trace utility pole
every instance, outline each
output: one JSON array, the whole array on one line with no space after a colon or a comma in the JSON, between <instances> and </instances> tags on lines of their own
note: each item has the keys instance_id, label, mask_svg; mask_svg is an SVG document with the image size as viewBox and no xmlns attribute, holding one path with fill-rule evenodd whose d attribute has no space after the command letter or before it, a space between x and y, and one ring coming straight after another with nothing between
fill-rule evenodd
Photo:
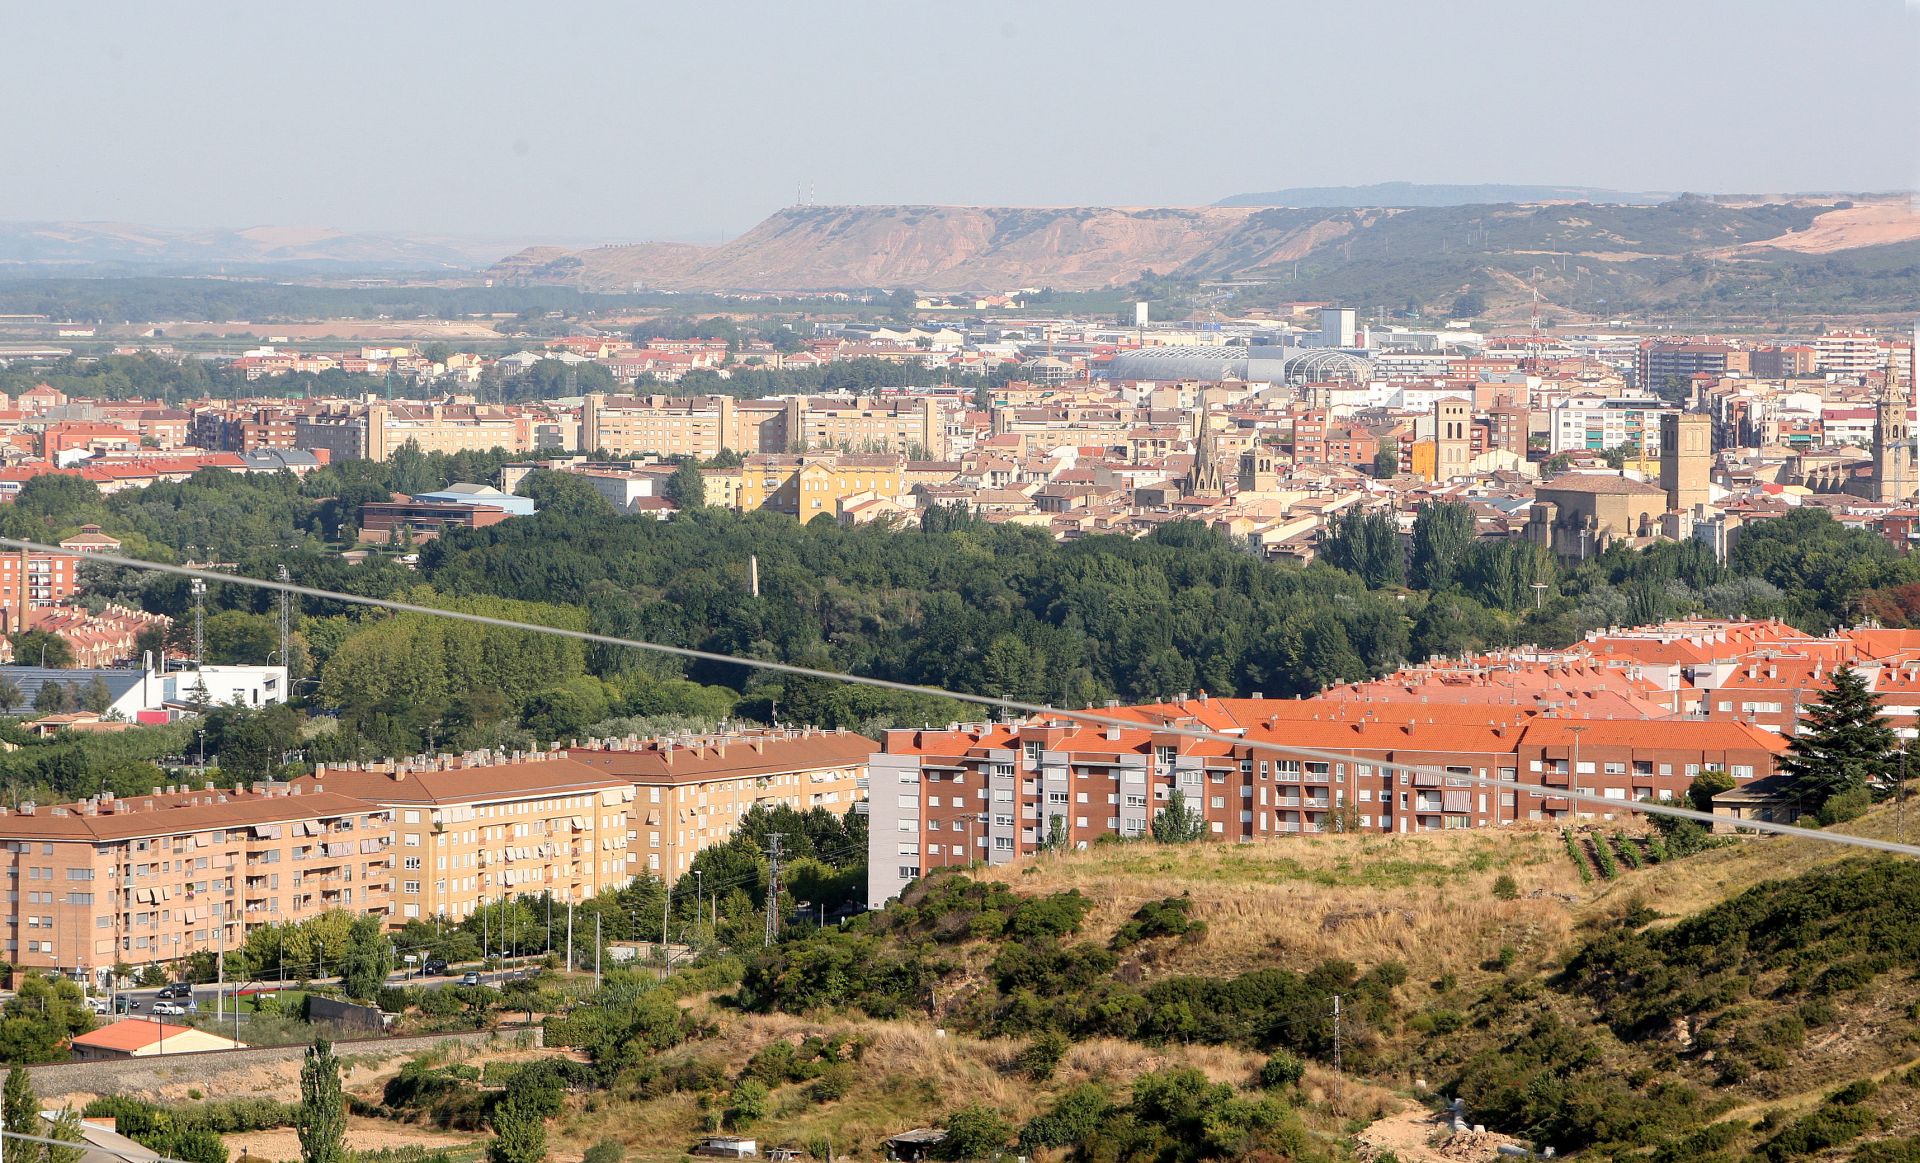
<instances>
[{"instance_id":1,"label":"utility pole","mask_svg":"<svg viewBox=\"0 0 1920 1163\"><path fill-rule=\"evenodd\" d=\"M283 589L279 595L279 652L283 665L291 671L289 654L290 626L290 608L291 594ZM276 576L279 581L286 583L290 581L290 574L288 568L284 563L276 568Z\"/></svg>"},{"instance_id":2,"label":"utility pole","mask_svg":"<svg viewBox=\"0 0 1920 1163\"><path fill-rule=\"evenodd\" d=\"M663 875L663 906L660 948L662 960L662 978L663 982L669 976L670 962L668 951L668 933L670 914L671 887L667 884Z\"/></svg>"},{"instance_id":3,"label":"utility pole","mask_svg":"<svg viewBox=\"0 0 1920 1163\"><path fill-rule=\"evenodd\" d=\"M778 929L778 905L782 833L769 833L769 875L766 900L766 912L763 942L764 947L771 947Z\"/></svg>"},{"instance_id":4,"label":"utility pole","mask_svg":"<svg viewBox=\"0 0 1920 1163\"><path fill-rule=\"evenodd\" d=\"M595 922L595 972L596 990L603 984L601 963L603 946L602 937L602 915L596 911Z\"/></svg>"},{"instance_id":5,"label":"utility pole","mask_svg":"<svg viewBox=\"0 0 1920 1163\"><path fill-rule=\"evenodd\" d=\"M567 972L571 972L574 968L573 947L574 921L574 905L570 899L567 910L566 963Z\"/></svg>"},{"instance_id":6,"label":"utility pole","mask_svg":"<svg viewBox=\"0 0 1920 1163\"><path fill-rule=\"evenodd\" d=\"M224 991L224 940L226 919L223 905L223 912L218 929L218 942L216 958L216 1021L224 1015L223 1005ZM236 1016L238 1009L236 997Z\"/></svg>"},{"instance_id":7,"label":"utility pole","mask_svg":"<svg viewBox=\"0 0 1920 1163\"><path fill-rule=\"evenodd\" d=\"M1335 994L1333 998L1333 1046L1336 1075L1343 1073L1342 1050L1342 1030L1341 1026L1342 1012L1341 1004L1342 1000L1341 995Z\"/></svg>"}]
</instances>

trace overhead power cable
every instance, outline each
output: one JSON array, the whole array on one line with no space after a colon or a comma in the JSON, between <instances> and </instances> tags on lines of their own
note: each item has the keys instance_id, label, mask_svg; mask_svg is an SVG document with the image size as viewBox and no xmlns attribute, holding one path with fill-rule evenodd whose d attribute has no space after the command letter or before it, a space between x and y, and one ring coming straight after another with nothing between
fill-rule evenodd
<instances>
[{"instance_id":1,"label":"overhead power cable","mask_svg":"<svg viewBox=\"0 0 1920 1163\"><path fill-rule=\"evenodd\" d=\"M561 637L602 645L630 648L683 658L964 702L985 707L1128 730L1145 730L1276 754L1344 764L1359 762L1357 755L1263 740L1202 728L1152 722L1092 709L1073 710L1001 697L975 694L794 664L527 622L395 600L333 591L305 585L90 551L87 560L215 583L238 585L322 600L454 620L496 628ZM1507 779L1400 762L1368 759L1368 763L1380 769L1464 782L1476 786L1594 805L1609 811L1629 811L1711 825L1728 823L1726 818L1666 803L1613 799L1574 787L1552 788ZM1919 858L1920 846L1814 829L1759 819L1741 819L1739 828ZM70 552L44 543L0 537L0 547L57 554Z\"/></svg>"}]
</instances>

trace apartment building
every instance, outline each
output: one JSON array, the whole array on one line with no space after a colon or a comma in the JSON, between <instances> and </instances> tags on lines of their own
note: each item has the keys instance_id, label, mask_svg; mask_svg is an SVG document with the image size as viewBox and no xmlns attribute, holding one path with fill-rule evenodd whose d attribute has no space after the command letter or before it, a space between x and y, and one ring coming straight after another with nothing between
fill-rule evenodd
<instances>
[{"instance_id":1,"label":"apartment building","mask_svg":"<svg viewBox=\"0 0 1920 1163\"><path fill-rule=\"evenodd\" d=\"M432 917L465 918L487 902L514 896L550 893L558 899L578 901L625 884L632 875L629 839L633 784L556 753L532 752L506 760L484 752L461 756L440 756L317 769L309 780L376 806L389 817L392 831L394 923Z\"/></svg>"},{"instance_id":2,"label":"apartment building","mask_svg":"<svg viewBox=\"0 0 1920 1163\"><path fill-rule=\"evenodd\" d=\"M349 459L384 460L404 444L413 443L423 452L489 451L496 448L522 453L533 448L533 420L526 414L499 405L374 403L330 407L295 419L295 448L327 451L332 460Z\"/></svg>"},{"instance_id":3,"label":"apartment building","mask_svg":"<svg viewBox=\"0 0 1920 1163\"><path fill-rule=\"evenodd\" d=\"M581 447L621 456L652 453L667 458L685 456L711 460L724 448L742 454L781 453L833 448L944 458L948 453L946 402L933 397L839 400L798 397L740 401L730 397L611 396L596 392L586 397L581 410Z\"/></svg>"},{"instance_id":4,"label":"apartment building","mask_svg":"<svg viewBox=\"0 0 1920 1163\"><path fill-rule=\"evenodd\" d=\"M22 550L0 554L0 634L9 634L32 627L34 611L57 605L79 594L81 587L78 575L82 559L76 555Z\"/></svg>"},{"instance_id":5,"label":"apartment building","mask_svg":"<svg viewBox=\"0 0 1920 1163\"><path fill-rule=\"evenodd\" d=\"M869 904L878 907L926 869L972 862L1005 863L1052 843L1081 847L1107 836L1140 837L1177 789L1201 816L1209 839L1242 841L1339 830L1401 833L1590 818L1600 813L1559 793L1572 789L1623 801L1681 795L1700 770L1721 767L1742 783L1772 775L1785 744L1779 736L1745 723L1662 720L1654 731L1646 721L1567 719L1483 707L1402 706L1383 709L1300 701L1201 699L1173 706L1114 709L1108 713L1147 720L1138 728L1084 725L1056 718L1015 725L954 724L944 730L889 730L882 749L870 757ZM1203 727L1240 737L1245 742L1199 740L1165 729L1170 726ZM1537 786L1527 791L1492 788L1475 781L1489 777Z\"/></svg>"},{"instance_id":6,"label":"apartment building","mask_svg":"<svg viewBox=\"0 0 1920 1163\"><path fill-rule=\"evenodd\" d=\"M1550 445L1552 453L1575 451L1601 451L1625 445L1649 456L1657 454L1660 417L1664 412L1675 410L1675 406L1654 398L1608 398L1572 396L1555 402L1551 408Z\"/></svg>"},{"instance_id":7,"label":"apartment building","mask_svg":"<svg viewBox=\"0 0 1920 1163\"><path fill-rule=\"evenodd\" d=\"M10 882L5 955L12 964L102 981L115 963L142 964L172 961L198 952L239 946L247 930L264 924L297 921L335 908L385 916L390 906L392 821L387 810L314 782L305 786L274 783L253 791L174 787L148 796L117 798L107 794L80 803L0 810L0 866Z\"/></svg>"},{"instance_id":8,"label":"apartment building","mask_svg":"<svg viewBox=\"0 0 1920 1163\"><path fill-rule=\"evenodd\" d=\"M1642 342L1635 354L1635 386L1644 392L1663 391L1674 385L1688 383L1694 375L1706 375L1716 379L1750 373L1751 364L1748 351L1724 341L1677 339L1650 339Z\"/></svg>"},{"instance_id":9,"label":"apartment building","mask_svg":"<svg viewBox=\"0 0 1920 1163\"><path fill-rule=\"evenodd\" d=\"M1872 335L1856 331L1834 331L1815 337L1809 345L1813 348L1815 369L1819 374L1862 381L1869 375L1886 370L1889 360L1889 347Z\"/></svg>"},{"instance_id":10,"label":"apartment building","mask_svg":"<svg viewBox=\"0 0 1920 1163\"><path fill-rule=\"evenodd\" d=\"M804 521L823 514L837 517L842 503L849 498L871 496L897 500L907 495L912 489L904 456L828 452L791 455L768 454L745 457L738 473L738 484L730 504L742 511L766 510L785 513Z\"/></svg>"},{"instance_id":11,"label":"apartment building","mask_svg":"<svg viewBox=\"0 0 1920 1163\"><path fill-rule=\"evenodd\" d=\"M878 744L864 735L808 729L747 732L682 740L608 740L566 752L569 759L623 782L635 792L630 843L636 872L642 868L671 879L683 874L698 851L731 838L741 817L758 806L786 805L802 812L818 807L840 814L866 799L867 763Z\"/></svg>"}]
</instances>

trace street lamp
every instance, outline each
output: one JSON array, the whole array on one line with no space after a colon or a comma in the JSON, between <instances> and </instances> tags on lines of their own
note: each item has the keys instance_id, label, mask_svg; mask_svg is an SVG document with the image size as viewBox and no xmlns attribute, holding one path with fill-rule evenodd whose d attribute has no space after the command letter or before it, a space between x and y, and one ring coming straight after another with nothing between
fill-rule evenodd
<instances>
[{"instance_id":1,"label":"street lamp","mask_svg":"<svg viewBox=\"0 0 1920 1163\"><path fill-rule=\"evenodd\" d=\"M695 868L694 873L696 877L696 926L703 913L704 905L703 884L704 886L703 870Z\"/></svg>"}]
</instances>

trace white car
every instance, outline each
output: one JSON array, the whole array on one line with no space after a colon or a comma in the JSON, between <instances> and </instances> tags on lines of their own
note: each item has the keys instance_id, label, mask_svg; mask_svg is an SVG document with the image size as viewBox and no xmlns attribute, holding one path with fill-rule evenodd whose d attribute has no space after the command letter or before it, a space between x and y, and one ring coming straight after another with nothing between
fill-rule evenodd
<instances>
[{"instance_id":1,"label":"white car","mask_svg":"<svg viewBox=\"0 0 1920 1163\"><path fill-rule=\"evenodd\" d=\"M109 1011L109 1004L105 998L88 998L85 1003L88 1009L95 1015L106 1015Z\"/></svg>"},{"instance_id":2,"label":"white car","mask_svg":"<svg viewBox=\"0 0 1920 1163\"><path fill-rule=\"evenodd\" d=\"M167 1016L184 1016L188 1011L184 1006L170 1001L158 1001L152 1007L151 1012L156 1015Z\"/></svg>"}]
</instances>

